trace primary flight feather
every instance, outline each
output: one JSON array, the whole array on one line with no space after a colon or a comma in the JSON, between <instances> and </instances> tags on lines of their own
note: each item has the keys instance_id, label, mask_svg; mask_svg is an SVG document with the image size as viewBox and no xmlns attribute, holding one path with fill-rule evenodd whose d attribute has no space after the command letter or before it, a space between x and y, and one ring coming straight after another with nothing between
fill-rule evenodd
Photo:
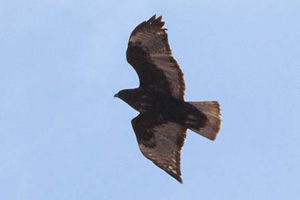
<instances>
[{"instance_id":1,"label":"primary flight feather","mask_svg":"<svg viewBox=\"0 0 300 200\"><path fill-rule=\"evenodd\" d=\"M132 120L132 124L141 152L156 165L165 171L177 180L182 183L180 164L180 153L186 137L186 130L189 129L211 140L215 140L220 128L220 108L219 103L215 101L203 102L184 102L185 84L182 71L173 56L168 41L168 36L161 16L157 18L155 15L147 21L143 22L134 29L130 37L127 50L127 60L133 67L139 76L140 86L135 89L128 89L118 92L115 96L124 101L140 113L137 117Z\"/></svg>"}]
</instances>

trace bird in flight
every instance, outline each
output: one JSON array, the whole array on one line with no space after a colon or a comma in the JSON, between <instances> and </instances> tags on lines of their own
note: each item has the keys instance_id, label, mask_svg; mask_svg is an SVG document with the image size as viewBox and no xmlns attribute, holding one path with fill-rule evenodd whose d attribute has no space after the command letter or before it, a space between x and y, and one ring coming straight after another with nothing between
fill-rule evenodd
<instances>
[{"instance_id":1,"label":"bird in flight","mask_svg":"<svg viewBox=\"0 0 300 200\"><path fill-rule=\"evenodd\" d=\"M186 134L187 128L211 140L215 140L220 128L221 121L220 116L220 106L217 101L195 102L187 102L184 100L185 88L185 84L182 71L173 56L168 41L168 36L161 16L157 18L155 14L154 16L138 25L133 31L130 37L126 54L127 60L137 73L139 78L140 84L139 88L122 90L114 96L121 99L139 112L138 116L132 120L132 126L140 149L143 155L178 181L182 183L180 164L180 157Z\"/></svg>"}]
</instances>

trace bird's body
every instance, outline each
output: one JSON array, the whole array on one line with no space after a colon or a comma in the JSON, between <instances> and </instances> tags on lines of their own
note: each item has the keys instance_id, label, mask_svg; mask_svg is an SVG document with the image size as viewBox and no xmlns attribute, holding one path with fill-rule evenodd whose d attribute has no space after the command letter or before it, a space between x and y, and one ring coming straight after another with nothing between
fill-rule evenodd
<instances>
[{"instance_id":1,"label":"bird's body","mask_svg":"<svg viewBox=\"0 0 300 200\"><path fill-rule=\"evenodd\" d=\"M177 62L173 57L168 43L168 39L166 29L162 28L164 24L161 17L157 18L153 17L137 26L132 33L129 40L127 52L127 59L136 71L140 80L140 88L123 90L115 95L124 101L140 113L137 117L132 120L132 125L135 132L140 149L144 156L151 160L155 164L164 170L180 182L182 183L180 165L180 152L186 136L186 130L189 129L211 140L215 139L220 127L220 108L218 102L213 101L203 102L185 102L184 98L185 86L182 72Z\"/></svg>"},{"instance_id":2,"label":"bird's body","mask_svg":"<svg viewBox=\"0 0 300 200\"><path fill-rule=\"evenodd\" d=\"M202 113L196 108L190 104L185 102L186 101L179 100L175 98L170 95L160 91L154 90L145 90L139 88L133 89L123 90L123 94L119 94L120 98L130 105L133 108L139 112L144 113L150 113L154 116L158 117L165 120L180 124L183 126L186 126L185 122L189 119L186 113L194 113L195 117L198 121L199 126L205 126L206 120L207 120L206 116ZM122 95L125 93L127 95Z\"/></svg>"}]
</instances>

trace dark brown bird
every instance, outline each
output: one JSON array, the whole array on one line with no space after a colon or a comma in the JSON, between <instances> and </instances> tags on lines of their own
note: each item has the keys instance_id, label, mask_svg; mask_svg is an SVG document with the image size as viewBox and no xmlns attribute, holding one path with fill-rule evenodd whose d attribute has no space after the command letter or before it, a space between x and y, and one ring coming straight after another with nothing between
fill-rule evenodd
<instances>
[{"instance_id":1,"label":"dark brown bird","mask_svg":"<svg viewBox=\"0 0 300 200\"><path fill-rule=\"evenodd\" d=\"M168 37L166 30L163 26L162 16L158 17L154 16L137 26L132 33L129 40L127 52L127 61L131 64L138 74L140 82L139 88L122 90L114 96L119 98L141 113L131 121L137 140L141 152L156 165L165 171L177 180L182 183L180 164L180 153L186 137L186 130L189 129L211 140L215 140L220 128L220 108L219 103L215 101L201 102L184 102L185 84L182 71L173 56L168 41Z\"/></svg>"}]
</instances>

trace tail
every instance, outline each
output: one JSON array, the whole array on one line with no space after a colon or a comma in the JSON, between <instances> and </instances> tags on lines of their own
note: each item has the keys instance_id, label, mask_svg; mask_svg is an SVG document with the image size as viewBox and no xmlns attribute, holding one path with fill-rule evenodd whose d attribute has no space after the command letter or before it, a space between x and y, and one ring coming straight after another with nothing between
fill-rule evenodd
<instances>
[{"instance_id":1,"label":"tail","mask_svg":"<svg viewBox=\"0 0 300 200\"><path fill-rule=\"evenodd\" d=\"M216 101L209 101L207 102L187 102L199 111L205 115L206 115L207 121L204 125L200 126L190 126L189 129L211 140L215 140L219 131L221 123L221 111L219 103ZM194 120L198 116L190 115Z\"/></svg>"}]
</instances>

